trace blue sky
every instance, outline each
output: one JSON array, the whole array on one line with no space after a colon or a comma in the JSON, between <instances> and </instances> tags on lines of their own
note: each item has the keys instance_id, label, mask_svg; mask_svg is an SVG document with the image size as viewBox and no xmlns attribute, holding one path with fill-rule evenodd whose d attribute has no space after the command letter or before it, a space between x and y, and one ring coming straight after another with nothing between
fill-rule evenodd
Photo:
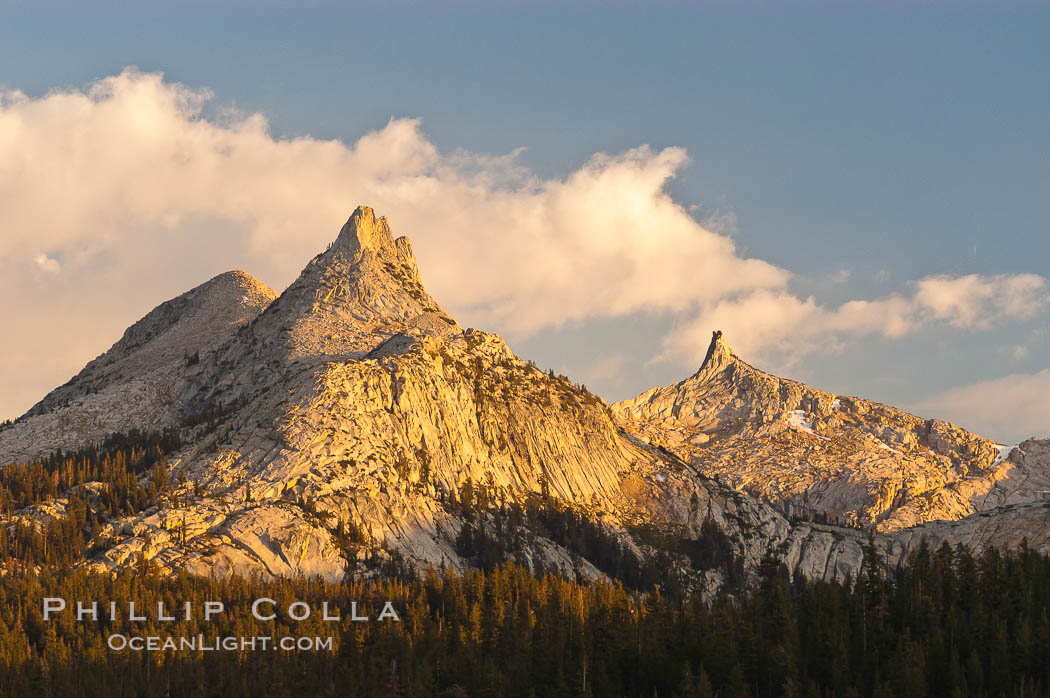
<instances>
[{"instance_id":1,"label":"blue sky","mask_svg":"<svg viewBox=\"0 0 1050 698\"><path fill-rule=\"evenodd\" d=\"M700 224L734 240L737 253L791 272L790 295L832 310L849 301L912 295L919 279L938 277L1050 276L1050 12L1046 3L876 4L856 3L795 3L788 7L666 4L655 9L619 4L553 5L337 7L320 2L305 10L276 7L108 4L93 8L0 3L0 83L37 100L53 90L80 90L129 66L213 94L198 117L222 122L230 108L265 115L273 138L337 139L350 145L396 118L421 118L420 133L442 153L506 154L524 147L515 162L541 181L566 180L596 153L619 154L640 145L683 148L689 155L663 189ZM1050 437L1050 403L1017 407L1050 386L1050 339L1043 295L1034 295L1031 313L1013 312L990 301L964 322L953 316L901 335L848 331L767 352L756 338L752 362L832 390L875 398L953 419L1001 440L1017 440L1032 431ZM695 370L695 352L667 353L667 335L694 319L663 301L618 313L583 312L554 326L507 332L518 353L576 376L612 400L681 378ZM109 339L94 338L19 389L42 394L115 340L121 327L212 269L186 263L168 284L113 312ZM290 279L254 270L250 254L242 265L278 288ZM29 405L23 396L5 406L12 416ZM40 252L68 256L57 242ZM1013 396L997 408L989 395Z\"/></svg>"}]
</instances>

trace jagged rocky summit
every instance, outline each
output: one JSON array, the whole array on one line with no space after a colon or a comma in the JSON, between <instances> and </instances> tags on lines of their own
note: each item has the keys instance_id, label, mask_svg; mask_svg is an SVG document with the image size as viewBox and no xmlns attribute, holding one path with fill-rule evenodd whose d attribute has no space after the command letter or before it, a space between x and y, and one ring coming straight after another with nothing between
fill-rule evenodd
<instances>
[{"instance_id":1,"label":"jagged rocky summit","mask_svg":"<svg viewBox=\"0 0 1050 698\"><path fill-rule=\"evenodd\" d=\"M891 563L927 539L990 544L1004 540L1012 524L1049 530L1043 505L1030 503L1047 467L1047 442L1032 440L1006 455L997 445L941 422L927 422L882 405L828 394L763 373L738 360L717 335L699 372L683 382L610 407L586 390L516 357L498 335L460 327L426 291L407 238L394 238L387 220L359 206L326 251L315 257L280 296L240 271L223 275L153 310L108 351L0 434L0 461L14 461L98 442L107 432L178 430L185 445L166 460L175 484L159 505L105 523L84 565L103 571L148 564L164 572L279 576L316 575L334 579L395 555L414 567L464 567L472 561L463 538L499 532L513 543L507 554L532 567L598 578L602 561L572 552L556 535L499 517L508 506L541 498L593 522L639 560L666 554L655 540L696 540L711 522L723 532L746 573L772 549L797 573L828 580L856 576L862 563L866 525L885 531L876 542ZM60 500L13 513L11 520L38 521L65 513ZM949 520L1002 504L996 527L978 518L902 530L936 518ZM693 582L707 593L721 585L725 571L705 570ZM1030 484L1011 484L1023 471ZM78 493L91 499L94 483Z\"/></svg>"}]
</instances>

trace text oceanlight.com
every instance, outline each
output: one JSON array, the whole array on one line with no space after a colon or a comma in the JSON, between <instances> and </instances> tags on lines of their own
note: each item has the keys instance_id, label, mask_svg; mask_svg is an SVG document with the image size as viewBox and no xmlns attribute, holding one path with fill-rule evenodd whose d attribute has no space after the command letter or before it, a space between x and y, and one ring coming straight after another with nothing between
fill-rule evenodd
<instances>
[{"instance_id":1,"label":"text oceanlight.com","mask_svg":"<svg viewBox=\"0 0 1050 698\"><path fill-rule=\"evenodd\" d=\"M115 651L257 651L277 650L290 651L333 650L333 637L306 637L284 636L276 639L269 636L241 637L233 636L217 637L206 637L202 635L191 637L129 636L121 634L112 634L107 639L108 648Z\"/></svg>"}]
</instances>

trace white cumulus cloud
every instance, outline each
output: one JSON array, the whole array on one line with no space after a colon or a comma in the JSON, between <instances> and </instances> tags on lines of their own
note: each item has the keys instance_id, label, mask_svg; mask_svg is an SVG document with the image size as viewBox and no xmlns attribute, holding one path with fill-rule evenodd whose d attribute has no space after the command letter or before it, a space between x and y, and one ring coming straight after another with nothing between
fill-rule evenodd
<instances>
[{"instance_id":1,"label":"white cumulus cloud","mask_svg":"<svg viewBox=\"0 0 1050 698\"><path fill-rule=\"evenodd\" d=\"M739 255L731 239L702 227L664 192L664 186L688 160L683 149L639 147L619 154L598 154L563 178L541 179L516 164L513 157L440 152L425 136L417 119L395 119L351 144L308 138L275 138L260 114L205 118L201 108L212 95L130 69L81 89L55 91L36 99L15 91L0 92L0 292L7 300L0 312L7 335L25 338L4 348L0 370L6 389L0 400L0 412L18 413L118 338L122 329L158 303L226 269L244 268L280 290L333 238L353 207L364 202L389 217L396 232L412 237L428 287L462 322L524 336L543 328L594 316L612 316L650 310L682 312L725 295L784 285L790 275L776 266Z\"/></svg>"},{"instance_id":2,"label":"white cumulus cloud","mask_svg":"<svg viewBox=\"0 0 1050 698\"><path fill-rule=\"evenodd\" d=\"M564 177L541 178L517 164L514 153L496 156L459 151L444 154L426 138L417 119L396 119L352 142L274 137L261 114L226 114L211 119L202 110L211 94L130 69L80 89L65 89L34 98L14 90L0 91L0 279L0 323L10 340L0 354L0 416L15 416L102 351L132 322L157 304L222 271L242 267L280 291L332 239L356 204L367 204L389 217L394 231L412 238L429 291L462 322L523 338L541 329L593 318L658 312L679 319L677 329L667 339L666 354L692 361L702 357L711 329L724 329L738 350L805 352L869 333L898 337L930 322L982 330L1002 318L1024 317L1045 300L1045 280L1034 275L933 277L915 283L910 293L828 308L790 293L790 271L742 254L718 224L703 225L665 192L666 185L689 161L683 149L640 147L617 154L598 153Z\"/></svg>"}]
</instances>

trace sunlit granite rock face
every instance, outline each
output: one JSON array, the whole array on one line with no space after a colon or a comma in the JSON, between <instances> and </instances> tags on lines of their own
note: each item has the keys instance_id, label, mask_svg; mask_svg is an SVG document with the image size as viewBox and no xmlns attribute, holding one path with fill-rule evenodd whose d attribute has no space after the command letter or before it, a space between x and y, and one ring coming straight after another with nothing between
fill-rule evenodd
<instances>
[{"instance_id":1,"label":"sunlit granite rock face","mask_svg":"<svg viewBox=\"0 0 1050 698\"><path fill-rule=\"evenodd\" d=\"M1031 500L1049 460L1046 442L1030 441L1004 459L995 444L940 422L928 422L876 403L831 395L757 371L739 360L717 336L701 369L688 380L610 407L584 389L516 357L498 335L460 327L425 290L408 239L393 237L387 220L360 206L335 239L275 301L264 286L239 273L225 275L155 309L108 352L0 437L8 457L90 443L104 432L186 425L187 447L167 460L176 487L160 506L105 524L87 565L100 571L150 565L163 572L340 578L362 562L399 556L412 566L464 568L456 543L466 515L451 503L466 489L483 488L489 508L544 495L587 514L643 558L657 552L629 532L640 523L694 538L708 518L726 533L746 570L753 572L771 548L797 573L824 580L857 577L868 537L859 529L798 520L818 514L832 523L876 526L887 533L934 518L958 518L987 505ZM518 558L534 567L597 578L602 572L543 535L530 533ZM879 537L875 541L891 563L918 543L922 528ZM62 500L16 512L14 519L41 522L65 512ZM960 523L972 541L999 540L983 522ZM130 389L170 370L164 391ZM723 582L720 573L709 572L696 582L708 594ZM1031 525L1042 515L1035 509L1010 516ZM196 414L221 415L216 427L202 428ZM929 535L951 538L940 526Z\"/></svg>"}]
</instances>

